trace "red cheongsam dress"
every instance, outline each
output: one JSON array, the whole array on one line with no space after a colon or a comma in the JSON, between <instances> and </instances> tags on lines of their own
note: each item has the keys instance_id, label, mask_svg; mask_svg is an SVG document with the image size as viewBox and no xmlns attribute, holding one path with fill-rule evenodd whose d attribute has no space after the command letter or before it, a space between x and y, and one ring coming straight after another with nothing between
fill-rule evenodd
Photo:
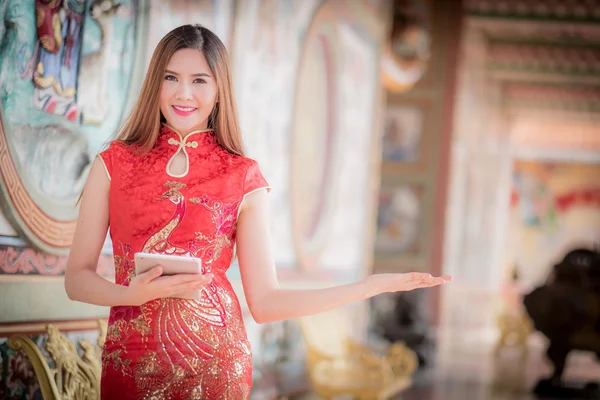
<instances>
[{"instance_id":1,"label":"red cheongsam dress","mask_svg":"<svg viewBox=\"0 0 600 400\"><path fill-rule=\"evenodd\" d=\"M167 126L163 126L155 148L143 155L120 142L114 142L100 154L110 180L110 229L114 252L116 283L127 286L135 273L134 253L144 252L197 257L202 260L204 272L214 273L213 281L202 290L201 297L194 300L170 298L157 299L139 306L115 306L111 308L106 341L102 356L101 398L107 400L140 399L216 399L239 400L248 399L252 382L251 350L247 337L238 300L225 274L231 263L234 250L237 219L242 202L249 193L269 187L254 160L229 153L219 145L213 131L196 131L185 137ZM184 173L176 174L170 170L170 163L180 151L185 155L186 167Z\"/></svg>"}]
</instances>

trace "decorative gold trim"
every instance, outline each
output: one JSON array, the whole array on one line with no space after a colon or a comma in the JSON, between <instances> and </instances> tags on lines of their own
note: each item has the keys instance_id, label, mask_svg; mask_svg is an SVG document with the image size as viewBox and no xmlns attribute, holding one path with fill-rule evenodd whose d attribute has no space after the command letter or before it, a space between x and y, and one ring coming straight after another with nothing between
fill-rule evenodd
<instances>
[{"instance_id":1,"label":"decorative gold trim","mask_svg":"<svg viewBox=\"0 0 600 400\"><path fill-rule=\"evenodd\" d=\"M525 311L512 312L505 310L497 315L496 321L498 332L498 338L494 350L494 356L497 357L502 350L506 348L516 348L520 353L522 359L527 357L529 353L528 342L530 336L534 330L534 326L532 322Z\"/></svg>"},{"instance_id":2,"label":"decorative gold trim","mask_svg":"<svg viewBox=\"0 0 600 400\"><path fill-rule=\"evenodd\" d=\"M189 172L190 163L189 156L185 147L185 143L182 141L178 142L174 140L175 144L169 140L170 145L178 144L179 146L175 153L171 156L166 166L166 174L174 178L181 178L186 176ZM170 170L171 165L177 156L182 150L185 158L185 169L183 173L179 174L171 173Z\"/></svg>"},{"instance_id":3,"label":"decorative gold trim","mask_svg":"<svg viewBox=\"0 0 600 400\"><path fill-rule=\"evenodd\" d=\"M179 142L175 139L171 138L167 141L169 145L177 145L179 146L177 150L170 158L167 164L166 169L166 174L174 178L180 178L185 177L189 173L190 163L189 155L186 148L188 147L197 148L199 143L196 141L187 141L191 136L195 134L214 131L212 129L194 130L184 135L180 132L171 126L167 124L162 124L171 130L179 136ZM175 174L170 172L170 166L177 156L182 150L185 157L185 171L181 174Z\"/></svg>"},{"instance_id":4,"label":"decorative gold trim","mask_svg":"<svg viewBox=\"0 0 600 400\"><path fill-rule=\"evenodd\" d=\"M244 195L238 207L236 218L236 222L241 212L242 206L247 196L253 193L257 192L261 190L266 189L268 193L271 191L271 186L264 186L255 189L245 194Z\"/></svg>"},{"instance_id":5,"label":"decorative gold trim","mask_svg":"<svg viewBox=\"0 0 600 400\"><path fill-rule=\"evenodd\" d=\"M11 336L8 340L8 344L12 349L24 351L32 364L41 389L43 398L47 400L72 399L98 399L100 394L100 379L101 373L100 350L104 344L107 331L107 321L99 320L95 325L100 331L96 346L85 340L80 340L79 345L84 354L80 356L74 343L66 338L55 325L49 324L46 327L47 338L45 348L53 362L53 368L49 365L48 361L34 342L28 337L24 335Z\"/></svg>"},{"instance_id":6,"label":"decorative gold trim","mask_svg":"<svg viewBox=\"0 0 600 400\"><path fill-rule=\"evenodd\" d=\"M340 312L333 310L333 314L305 317L299 319L300 330L306 345L307 373L314 391L322 398L330 399L338 396L349 395L354 398L361 399L388 399L410 387L412 383L412 377L418 365L418 360L415 352L400 342L395 342L389 346L385 355L378 354L368 346L356 342L350 339L344 328L339 329L339 323L345 324L334 315ZM335 341L344 344L341 348L328 352L328 345ZM335 326L335 329L328 329L322 324ZM320 335L324 331L328 331L327 335Z\"/></svg>"},{"instance_id":7,"label":"decorative gold trim","mask_svg":"<svg viewBox=\"0 0 600 400\"><path fill-rule=\"evenodd\" d=\"M21 322L6 324L0 324L0 335L7 336L14 334L37 334L45 332L48 324L50 323L59 329L64 332L94 330L98 328L98 319L91 319L89 320L57 321L45 321L25 322Z\"/></svg>"}]
</instances>

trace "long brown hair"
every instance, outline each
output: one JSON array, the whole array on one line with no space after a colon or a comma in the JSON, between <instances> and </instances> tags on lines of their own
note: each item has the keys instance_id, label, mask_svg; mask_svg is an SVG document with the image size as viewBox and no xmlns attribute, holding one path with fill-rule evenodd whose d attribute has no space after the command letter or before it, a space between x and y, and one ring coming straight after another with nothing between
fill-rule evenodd
<instances>
[{"instance_id":1,"label":"long brown hair","mask_svg":"<svg viewBox=\"0 0 600 400\"><path fill-rule=\"evenodd\" d=\"M161 125L165 120L160 110L160 90L168 62L174 53L181 49L196 49L204 54L217 84L217 101L208 119L208 128L214 129L218 143L225 149L231 153L244 156L243 143L238 120L236 103L234 97L229 56L225 47L219 38L210 30L200 25L183 25L169 32L158 44L151 59L137 102L119 134L117 139L127 144L134 145L142 152L147 152L153 148L157 140Z\"/></svg>"}]
</instances>

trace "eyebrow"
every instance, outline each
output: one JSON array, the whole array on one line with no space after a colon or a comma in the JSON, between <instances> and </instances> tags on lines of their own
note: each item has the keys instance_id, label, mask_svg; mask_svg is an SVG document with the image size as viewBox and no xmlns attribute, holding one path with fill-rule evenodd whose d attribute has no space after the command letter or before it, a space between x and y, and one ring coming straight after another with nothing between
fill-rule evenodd
<instances>
[{"instance_id":1,"label":"eyebrow","mask_svg":"<svg viewBox=\"0 0 600 400\"><path fill-rule=\"evenodd\" d=\"M192 77L212 77L207 73L195 73L197 74L192 74ZM166 71L165 69L165 73L172 74L178 76L179 76L179 74L173 71L167 69Z\"/></svg>"}]
</instances>

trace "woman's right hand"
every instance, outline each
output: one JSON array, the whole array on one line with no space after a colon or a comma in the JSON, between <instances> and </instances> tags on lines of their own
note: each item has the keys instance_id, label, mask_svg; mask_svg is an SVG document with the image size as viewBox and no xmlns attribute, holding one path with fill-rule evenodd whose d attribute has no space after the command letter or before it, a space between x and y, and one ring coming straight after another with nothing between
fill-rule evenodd
<instances>
[{"instance_id":1,"label":"woman's right hand","mask_svg":"<svg viewBox=\"0 0 600 400\"><path fill-rule=\"evenodd\" d=\"M213 278L213 274L180 274L168 276L161 276L163 271L162 266L158 265L143 273L132 278L128 287L129 297L128 304L139 306L149 301L159 298L170 297L187 292L197 290L209 284Z\"/></svg>"}]
</instances>

